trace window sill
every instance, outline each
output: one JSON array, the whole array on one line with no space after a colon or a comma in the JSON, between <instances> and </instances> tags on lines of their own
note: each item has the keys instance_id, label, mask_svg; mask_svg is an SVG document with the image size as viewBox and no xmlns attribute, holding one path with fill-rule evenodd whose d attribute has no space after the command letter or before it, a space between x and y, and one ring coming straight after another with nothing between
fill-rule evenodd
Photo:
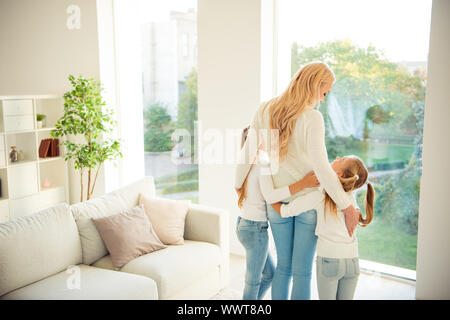
<instances>
[{"instance_id":1,"label":"window sill","mask_svg":"<svg viewBox=\"0 0 450 320\"><path fill-rule=\"evenodd\" d=\"M415 283L416 279L416 271L389 265L378 263L371 261L360 259L360 267L363 272L372 273L378 273L383 276L395 280L403 280L411 283L411 282Z\"/></svg>"}]
</instances>

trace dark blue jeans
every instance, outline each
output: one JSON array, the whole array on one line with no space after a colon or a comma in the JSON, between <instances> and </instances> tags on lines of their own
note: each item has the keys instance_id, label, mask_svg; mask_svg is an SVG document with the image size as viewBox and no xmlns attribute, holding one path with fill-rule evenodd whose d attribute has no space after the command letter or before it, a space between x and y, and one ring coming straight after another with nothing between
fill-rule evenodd
<instances>
[{"instance_id":1,"label":"dark blue jeans","mask_svg":"<svg viewBox=\"0 0 450 320\"><path fill-rule=\"evenodd\" d=\"M273 261L268 250L268 222L253 221L245 219L239 216L237 220L236 229L237 237L246 250L246 265L245 284L243 296L243 300L261 300L270 287L275 269Z\"/></svg>"},{"instance_id":2,"label":"dark blue jeans","mask_svg":"<svg viewBox=\"0 0 450 320\"><path fill-rule=\"evenodd\" d=\"M315 230L317 219L317 212L313 209L300 214L298 216L282 218L276 212L268 203L267 206L268 217L275 244L277 256L277 262L274 276L272 284L272 299L277 300L287 300L289 296L290 285L291 279L293 279L292 290L290 298L293 300L309 300L311 296L311 280L313 259L315 254L317 239L315 234Z\"/></svg>"}]
</instances>

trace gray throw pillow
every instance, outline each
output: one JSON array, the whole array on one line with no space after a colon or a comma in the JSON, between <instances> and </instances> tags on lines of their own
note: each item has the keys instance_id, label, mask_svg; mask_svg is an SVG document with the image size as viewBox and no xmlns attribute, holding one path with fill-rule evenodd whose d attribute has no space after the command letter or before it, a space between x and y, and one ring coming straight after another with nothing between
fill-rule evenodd
<instances>
[{"instance_id":1,"label":"gray throw pillow","mask_svg":"<svg viewBox=\"0 0 450 320\"><path fill-rule=\"evenodd\" d=\"M115 215L94 219L92 219L95 225L110 254L113 266L117 269L119 269L130 261L142 255L168 247L163 244L156 234L151 223L146 214L142 204L134 208Z\"/></svg>"}]
</instances>

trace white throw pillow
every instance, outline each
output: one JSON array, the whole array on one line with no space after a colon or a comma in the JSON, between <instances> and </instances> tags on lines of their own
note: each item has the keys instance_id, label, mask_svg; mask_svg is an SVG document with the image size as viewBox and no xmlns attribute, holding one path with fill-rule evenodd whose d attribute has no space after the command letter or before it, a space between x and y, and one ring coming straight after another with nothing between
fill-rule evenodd
<instances>
[{"instance_id":1,"label":"white throw pillow","mask_svg":"<svg viewBox=\"0 0 450 320\"><path fill-rule=\"evenodd\" d=\"M185 220L191 201L189 200L176 200L160 198L155 198L149 195L143 194L141 192L139 199L139 205L143 204L146 213L159 239L165 244L184 244L184 232Z\"/></svg>"}]
</instances>

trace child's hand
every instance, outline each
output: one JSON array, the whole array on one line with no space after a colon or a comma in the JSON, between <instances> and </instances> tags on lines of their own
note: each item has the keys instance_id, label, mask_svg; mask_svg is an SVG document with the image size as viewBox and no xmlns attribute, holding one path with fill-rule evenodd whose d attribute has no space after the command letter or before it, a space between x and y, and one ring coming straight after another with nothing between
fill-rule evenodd
<instances>
[{"instance_id":1,"label":"child's hand","mask_svg":"<svg viewBox=\"0 0 450 320\"><path fill-rule=\"evenodd\" d=\"M309 173L304 176L304 177L288 187L291 194L292 195L306 188L318 187L320 184L316 176L315 175L314 171L310 171Z\"/></svg>"},{"instance_id":2,"label":"child's hand","mask_svg":"<svg viewBox=\"0 0 450 320\"><path fill-rule=\"evenodd\" d=\"M345 224L347 228L349 236L352 237L355 229L358 224L359 220L360 213L361 213L359 209L355 209L352 205L347 208L341 211L344 212Z\"/></svg>"},{"instance_id":3,"label":"child's hand","mask_svg":"<svg viewBox=\"0 0 450 320\"><path fill-rule=\"evenodd\" d=\"M281 202L278 202L276 203L271 204L271 205L273 208L281 218L281 204L282 206Z\"/></svg>"},{"instance_id":4,"label":"child's hand","mask_svg":"<svg viewBox=\"0 0 450 320\"><path fill-rule=\"evenodd\" d=\"M262 137L261 141L260 146L259 144L258 150L265 151L266 151L266 148L264 139Z\"/></svg>"},{"instance_id":5,"label":"child's hand","mask_svg":"<svg viewBox=\"0 0 450 320\"><path fill-rule=\"evenodd\" d=\"M304 188L309 188L316 187L320 186L320 183L317 178L314 172L315 171L311 171L306 175L305 175L303 179L302 178Z\"/></svg>"}]
</instances>

